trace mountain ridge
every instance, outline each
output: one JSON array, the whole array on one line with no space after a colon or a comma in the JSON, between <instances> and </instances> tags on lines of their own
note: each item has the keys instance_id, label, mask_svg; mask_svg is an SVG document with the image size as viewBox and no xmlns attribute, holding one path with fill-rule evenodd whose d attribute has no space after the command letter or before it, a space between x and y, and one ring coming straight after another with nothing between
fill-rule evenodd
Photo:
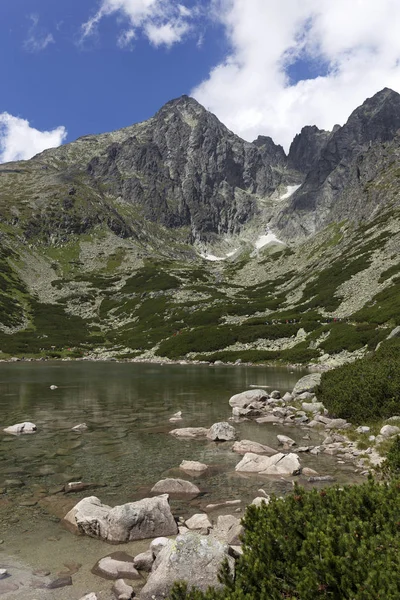
<instances>
[{"instance_id":1,"label":"mountain ridge","mask_svg":"<svg viewBox=\"0 0 400 600\"><path fill-rule=\"evenodd\" d=\"M368 351L400 323L398 284L400 239L399 189L400 175L400 95L384 89L353 112L346 124L328 133L308 125L296 137L288 154L268 136L259 136L252 144L235 135L195 100L185 96L168 102L150 119L118 131L82 138L53 150L47 150L28 161L0 165L0 355L73 357L86 355L150 359L187 359L307 362L335 364L335 360L352 360Z\"/></svg>"}]
</instances>

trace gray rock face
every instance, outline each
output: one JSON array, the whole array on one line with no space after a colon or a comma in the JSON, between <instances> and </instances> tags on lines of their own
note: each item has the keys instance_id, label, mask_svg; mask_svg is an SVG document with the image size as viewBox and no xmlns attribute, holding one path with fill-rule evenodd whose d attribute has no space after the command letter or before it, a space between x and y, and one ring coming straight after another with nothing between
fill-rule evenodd
<instances>
[{"instance_id":1,"label":"gray rock face","mask_svg":"<svg viewBox=\"0 0 400 600\"><path fill-rule=\"evenodd\" d=\"M193 495L197 495L201 492L197 486L190 482L182 479L166 478L156 483L151 490L152 493L165 494L177 495L186 494Z\"/></svg>"},{"instance_id":2,"label":"gray rock face","mask_svg":"<svg viewBox=\"0 0 400 600\"><path fill-rule=\"evenodd\" d=\"M143 211L145 218L171 228L186 226L191 227L194 238L208 239L210 235L220 233L234 233L257 212L256 202L249 193L264 196L273 191L281 176L273 172L268 162L268 156L255 145L246 142L231 132L212 114L207 111L191 97L183 96L169 102L139 130L133 130L133 135L120 143L111 144L104 154L94 158L88 163L87 172L95 180L105 183L113 195L139 207ZM125 179L121 174L130 174Z\"/></svg>"},{"instance_id":3,"label":"gray rock face","mask_svg":"<svg viewBox=\"0 0 400 600\"><path fill-rule=\"evenodd\" d=\"M297 170L306 175L312 168L318 160L323 149L331 136L331 132L319 129L315 126L304 126L300 133L296 135L290 147L288 157L288 163L289 167Z\"/></svg>"},{"instance_id":4,"label":"gray rock face","mask_svg":"<svg viewBox=\"0 0 400 600\"><path fill-rule=\"evenodd\" d=\"M112 508L102 504L98 498L94 496L82 499L65 517L65 521L82 533L93 537L97 537L110 542L124 542L148 538L173 535L177 533L177 526L171 512L168 501L168 495L164 495L145 499L135 502L126 504Z\"/></svg>"},{"instance_id":5,"label":"gray rock face","mask_svg":"<svg viewBox=\"0 0 400 600\"><path fill-rule=\"evenodd\" d=\"M234 565L234 559L228 556L228 547L211 536L203 536L193 532L177 536L176 541L170 541L158 556L146 584L139 595L139 600L165 600L175 581L179 580L188 582L189 588L194 587L204 591L210 586L222 588L218 580L218 575L222 562L226 558L233 571Z\"/></svg>"},{"instance_id":6,"label":"gray rock face","mask_svg":"<svg viewBox=\"0 0 400 600\"><path fill-rule=\"evenodd\" d=\"M351 114L346 124L333 132L308 174L304 183L290 199L288 207L282 211L274 224L280 229L280 235L284 238L301 238L319 231L332 222L339 222L345 219L356 221L369 218L377 203L377 197L368 197L365 193L365 185L374 178L382 167L380 163L385 153L384 144L394 139L400 126L400 94L386 88L367 100ZM386 165L389 157L385 156Z\"/></svg>"},{"instance_id":7,"label":"gray rock face","mask_svg":"<svg viewBox=\"0 0 400 600\"><path fill-rule=\"evenodd\" d=\"M244 532L244 528L241 524L241 520L231 515L220 515L217 520L216 526L212 533L213 536L220 540L220 541L229 545L241 545L241 537Z\"/></svg>"},{"instance_id":8,"label":"gray rock face","mask_svg":"<svg viewBox=\"0 0 400 600\"><path fill-rule=\"evenodd\" d=\"M207 435L207 439L214 441L230 441L236 439L236 432L235 428L230 425L229 423L225 422L220 422L212 425Z\"/></svg>"}]
</instances>

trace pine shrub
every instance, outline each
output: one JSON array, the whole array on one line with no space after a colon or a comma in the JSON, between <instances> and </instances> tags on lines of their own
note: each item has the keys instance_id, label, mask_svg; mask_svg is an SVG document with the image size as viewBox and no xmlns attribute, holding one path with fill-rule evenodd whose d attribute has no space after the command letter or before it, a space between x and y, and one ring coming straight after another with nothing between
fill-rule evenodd
<instances>
[{"instance_id":1,"label":"pine shrub","mask_svg":"<svg viewBox=\"0 0 400 600\"><path fill-rule=\"evenodd\" d=\"M315 489L308 491L296 486L293 494L283 499L273 497L269 505L249 506L244 518L243 556L237 561L234 581L226 569L221 571L221 580L224 585L222 590L210 590L205 593L195 590L189 590L185 583L177 583L170 595L170 600L361 600L398 600L400 596L400 482L395 480L381 485L370 479L366 484L341 488Z\"/></svg>"}]
</instances>

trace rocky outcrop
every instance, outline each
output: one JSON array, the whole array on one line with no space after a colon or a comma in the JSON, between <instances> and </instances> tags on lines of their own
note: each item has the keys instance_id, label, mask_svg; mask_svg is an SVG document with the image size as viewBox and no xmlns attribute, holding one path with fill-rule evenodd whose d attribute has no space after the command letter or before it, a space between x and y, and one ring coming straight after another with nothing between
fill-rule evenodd
<instances>
[{"instance_id":1,"label":"rocky outcrop","mask_svg":"<svg viewBox=\"0 0 400 600\"><path fill-rule=\"evenodd\" d=\"M231 132L213 115L192 98L183 96L169 102L150 120L133 129L132 135L120 143L111 144L102 155L94 157L88 164L87 172L94 181L102 182L115 197L121 197L125 202L139 207L145 218L171 228L189 226L195 239L208 239L214 234L238 232L243 224L250 220L259 211L253 193L264 197L275 189L278 180L268 161L269 154L259 150L258 146L246 142Z\"/></svg>"},{"instance_id":2,"label":"rocky outcrop","mask_svg":"<svg viewBox=\"0 0 400 600\"><path fill-rule=\"evenodd\" d=\"M331 132L319 129L315 126L307 126L303 127L300 133L296 135L290 146L287 162L289 167L299 171L305 175L310 171L318 160L323 149L331 136Z\"/></svg>"},{"instance_id":3,"label":"rocky outcrop","mask_svg":"<svg viewBox=\"0 0 400 600\"><path fill-rule=\"evenodd\" d=\"M65 522L78 532L93 537L97 537L110 542L125 542L142 539L173 535L177 533L177 526L171 512L168 500L168 495L164 494L153 498L148 498L135 502L129 503L112 508L104 504L95 496L85 498L76 504L67 514L64 518Z\"/></svg>"},{"instance_id":4,"label":"rocky outcrop","mask_svg":"<svg viewBox=\"0 0 400 600\"><path fill-rule=\"evenodd\" d=\"M218 575L222 562L226 559L232 571L234 567L234 560L228 554L228 547L216 539L210 536L203 536L193 532L178 536L175 541L170 541L158 556L146 584L139 595L139 600L165 600L175 581L187 581L189 589L197 588L205 592L209 585L218 589L222 587L218 580Z\"/></svg>"},{"instance_id":5,"label":"rocky outcrop","mask_svg":"<svg viewBox=\"0 0 400 600\"><path fill-rule=\"evenodd\" d=\"M381 159L384 154L386 169L391 159L386 155L385 144L395 138L400 125L400 94L386 88L367 100L353 112L344 126L336 129L320 152L319 158L312 166L303 184L290 199L289 204L276 219L274 223L280 230L280 235L286 238L302 238L314 234L333 222L340 222L346 219L358 222L364 219L369 219L373 210L377 205L377 197L366 194L365 186L382 170Z\"/></svg>"}]
</instances>

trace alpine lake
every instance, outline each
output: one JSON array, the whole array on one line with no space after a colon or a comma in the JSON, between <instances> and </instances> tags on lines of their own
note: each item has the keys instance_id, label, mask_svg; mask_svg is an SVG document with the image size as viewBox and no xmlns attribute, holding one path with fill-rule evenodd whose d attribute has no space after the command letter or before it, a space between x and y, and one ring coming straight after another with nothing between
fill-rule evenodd
<instances>
[{"instance_id":1,"label":"alpine lake","mask_svg":"<svg viewBox=\"0 0 400 600\"><path fill-rule=\"evenodd\" d=\"M113 506L150 496L151 487L163 477L177 477L190 480L200 488L201 495L189 501L171 499L171 508L175 517L188 517L203 510L208 504L240 499L241 504L208 513L211 520L221 513L240 515L262 489L268 494L284 495L291 492L295 480L309 488L312 484L302 477L270 477L235 472L235 467L242 457L232 451L232 442L217 443L199 439L187 440L177 439L168 432L177 427L209 427L214 423L228 420L232 413L228 400L233 395L256 386L285 393L292 390L297 380L308 372L281 367L175 365L81 361L77 362L25 362L0 364L0 568L6 568L11 577L0 580L0 596L8 600L78 600L86 593L97 592L99 600L111 600L111 583L91 573L91 569L100 558L118 550L134 555L147 549L150 540L112 546L100 540L73 534L63 526L62 517L83 497L95 495L104 503ZM234 424L238 438L256 441L278 449L276 434L290 435L299 445L321 443L321 434L302 428L243 420ZM335 456L304 454L300 456L301 464L315 469L322 475L333 475L339 485L364 480L352 463L339 464ZM37 425L37 433L15 436L4 433L2 428L29 420ZM210 466L203 475L189 476L178 467L183 459L200 461ZM44 584L64 574L72 574L73 585L57 589L43 589ZM91 484L90 488L79 492L63 493L63 486L72 480ZM88 430L80 434L70 429L80 423L87 423ZM171 423L169 417L182 410L182 421ZM309 442L301 441L306 433L312 438Z\"/></svg>"}]
</instances>

